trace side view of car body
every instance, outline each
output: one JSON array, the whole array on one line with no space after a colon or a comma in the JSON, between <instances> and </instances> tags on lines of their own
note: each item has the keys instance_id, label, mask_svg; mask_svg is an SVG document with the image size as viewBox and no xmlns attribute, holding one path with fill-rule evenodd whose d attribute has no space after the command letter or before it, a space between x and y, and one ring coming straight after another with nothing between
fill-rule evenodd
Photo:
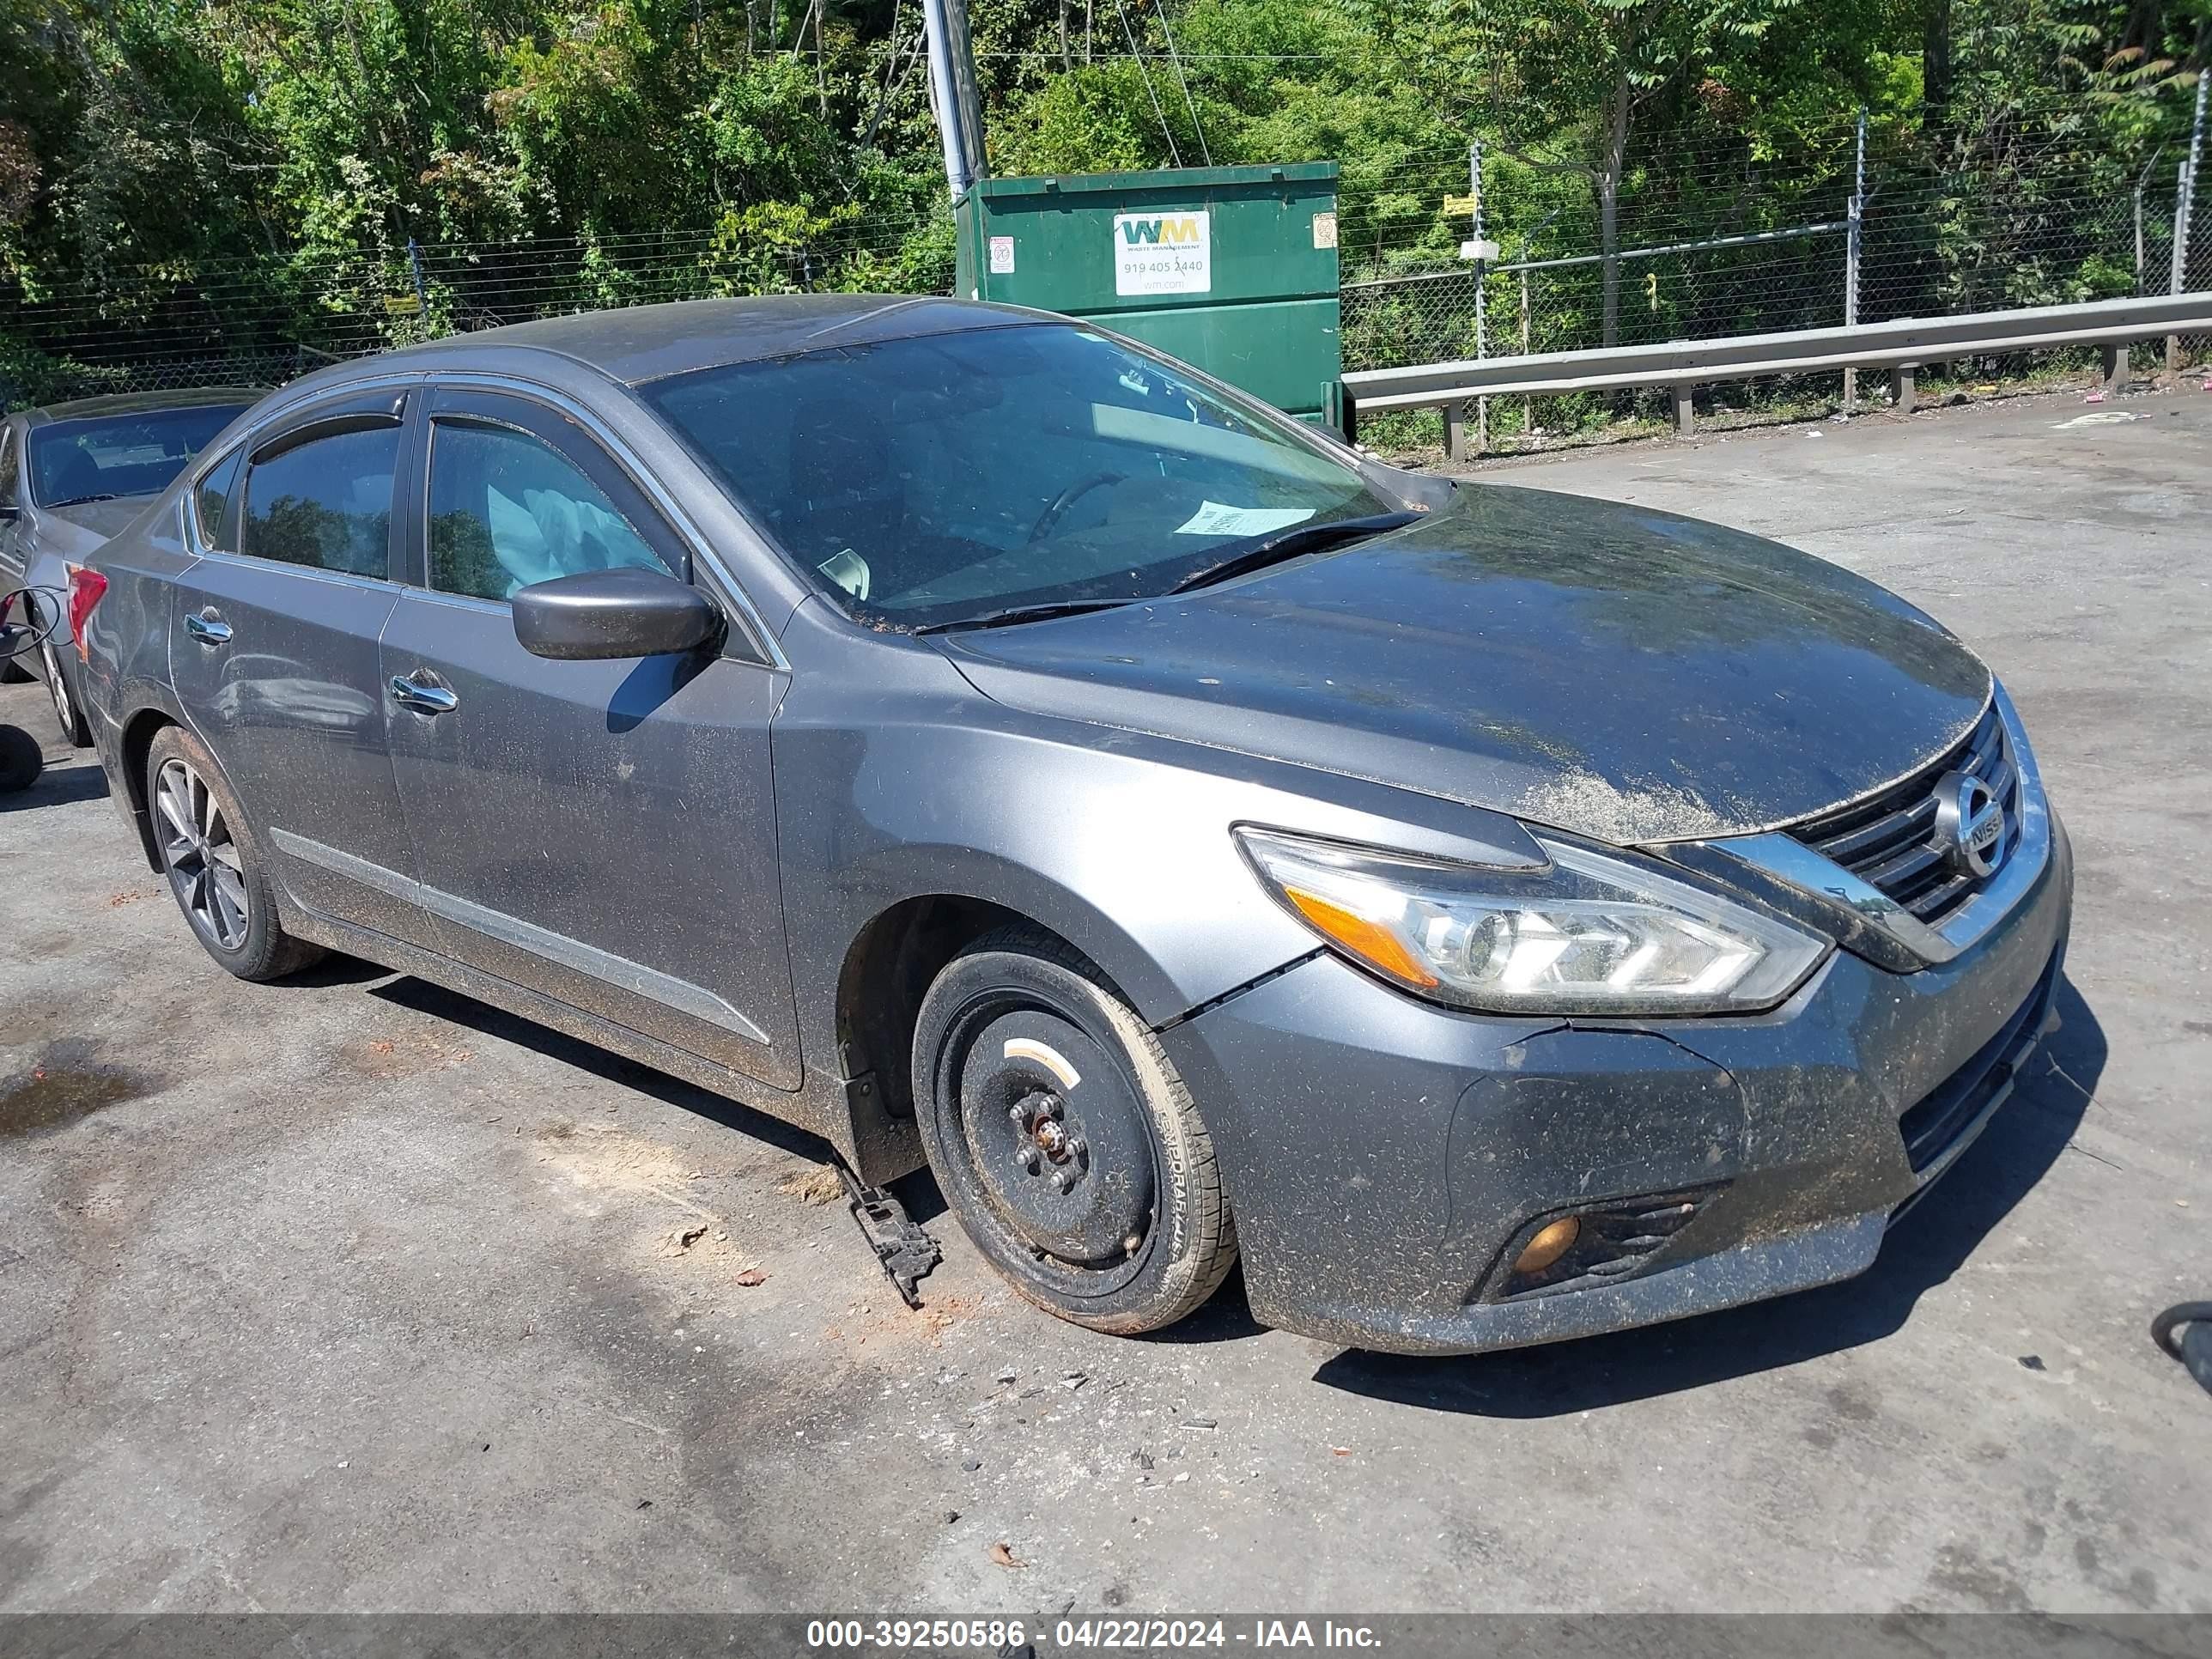
<instances>
[{"instance_id":1,"label":"side view of car body","mask_svg":"<svg viewBox=\"0 0 2212 1659\"><path fill-rule=\"evenodd\" d=\"M20 670L45 682L64 740L82 746L91 741L83 714L68 598L70 569L137 517L209 440L262 395L259 388L208 387L186 391L106 395L15 411L0 422L0 592L21 588L46 637L21 662Z\"/></svg>"},{"instance_id":2,"label":"side view of car body","mask_svg":"<svg viewBox=\"0 0 2212 1659\"><path fill-rule=\"evenodd\" d=\"M1201 1304L1241 1255L1254 1313L1267 1323L1382 1349L1473 1352L1650 1322L1850 1277L1985 1127L2051 1019L2071 910L2071 858L2016 712L1982 662L1917 609L1842 570L1758 538L1664 514L1396 471L1129 342L1042 314L955 301L817 295L653 307L493 330L320 372L258 404L91 563L102 590L82 622L94 738L116 796L208 952L242 978L276 978L331 947L537 1018L811 1128L871 1182L929 1165L963 1228L1023 1296L1097 1329L1157 1329Z\"/></svg>"}]
</instances>

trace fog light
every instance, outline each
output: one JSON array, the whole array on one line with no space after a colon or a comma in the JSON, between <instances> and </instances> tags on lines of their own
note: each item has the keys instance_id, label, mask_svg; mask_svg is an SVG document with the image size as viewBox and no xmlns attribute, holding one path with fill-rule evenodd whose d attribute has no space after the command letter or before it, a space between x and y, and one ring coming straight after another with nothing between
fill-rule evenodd
<instances>
[{"instance_id":1,"label":"fog light","mask_svg":"<svg viewBox=\"0 0 2212 1659\"><path fill-rule=\"evenodd\" d=\"M1558 1262L1575 1243L1582 1230L1578 1218L1566 1216L1547 1224L1533 1237L1514 1263L1513 1271L1516 1275L1534 1275L1540 1273Z\"/></svg>"}]
</instances>

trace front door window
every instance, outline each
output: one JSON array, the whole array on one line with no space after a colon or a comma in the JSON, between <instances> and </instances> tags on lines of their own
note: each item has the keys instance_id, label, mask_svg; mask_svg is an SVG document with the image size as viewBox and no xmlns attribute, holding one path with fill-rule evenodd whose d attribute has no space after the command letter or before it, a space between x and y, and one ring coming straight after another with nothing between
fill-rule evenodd
<instances>
[{"instance_id":1,"label":"front door window","mask_svg":"<svg viewBox=\"0 0 2212 1659\"><path fill-rule=\"evenodd\" d=\"M556 578L627 566L664 569L667 567L613 501L570 461L541 440L512 428L441 421L435 426L430 477L428 543L430 585L441 592L504 601L519 587Z\"/></svg>"}]
</instances>

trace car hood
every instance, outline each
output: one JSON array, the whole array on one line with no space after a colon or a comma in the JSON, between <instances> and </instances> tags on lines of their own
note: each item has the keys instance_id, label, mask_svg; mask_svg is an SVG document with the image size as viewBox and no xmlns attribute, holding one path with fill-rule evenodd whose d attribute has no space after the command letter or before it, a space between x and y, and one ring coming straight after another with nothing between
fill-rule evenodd
<instances>
[{"instance_id":1,"label":"car hood","mask_svg":"<svg viewBox=\"0 0 2212 1659\"><path fill-rule=\"evenodd\" d=\"M981 693L1007 706L1249 753L1419 791L1618 844L1747 834L1810 815L1899 778L1964 737L1987 704L1992 681L1981 660L1911 605L1841 568L1763 538L1663 512L1515 487L1463 486L1449 507L1404 530L1216 587L1060 620L945 635L939 641Z\"/></svg>"}]
</instances>

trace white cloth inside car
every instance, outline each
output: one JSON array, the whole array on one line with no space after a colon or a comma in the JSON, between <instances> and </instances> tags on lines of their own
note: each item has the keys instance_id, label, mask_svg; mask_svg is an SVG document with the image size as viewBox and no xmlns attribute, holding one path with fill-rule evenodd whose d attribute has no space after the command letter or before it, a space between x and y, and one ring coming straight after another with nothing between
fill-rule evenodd
<instances>
[{"instance_id":1,"label":"white cloth inside car","mask_svg":"<svg viewBox=\"0 0 2212 1659\"><path fill-rule=\"evenodd\" d=\"M566 575L623 566L659 567L659 562L624 520L596 503L580 501L550 489L522 488L519 502L495 486L486 485L487 516L494 556L518 587Z\"/></svg>"}]
</instances>

